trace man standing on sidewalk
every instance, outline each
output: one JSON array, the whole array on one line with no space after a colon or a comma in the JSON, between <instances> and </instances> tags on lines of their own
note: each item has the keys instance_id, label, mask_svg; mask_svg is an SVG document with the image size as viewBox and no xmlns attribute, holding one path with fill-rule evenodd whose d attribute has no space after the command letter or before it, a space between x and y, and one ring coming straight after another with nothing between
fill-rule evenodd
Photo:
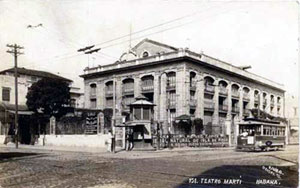
<instances>
[{"instance_id":1,"label":"man standing on sidewalk","mask_svg":"<svg viewBox=\"0 0 300 188\"><path fill-rule=\"evenodd\" d=\"M108 135L107 142L106 140L107 146L107 150L108 152L112 152L113 151L112 148L112 142L113 136L111 132L111 130L109 130Z\"/></svg>"}]
</instances>

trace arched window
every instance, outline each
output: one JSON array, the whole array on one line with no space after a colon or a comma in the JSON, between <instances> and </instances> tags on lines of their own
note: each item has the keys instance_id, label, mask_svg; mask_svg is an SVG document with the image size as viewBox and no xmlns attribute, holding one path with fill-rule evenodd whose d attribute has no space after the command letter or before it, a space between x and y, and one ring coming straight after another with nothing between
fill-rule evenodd
<instances>
[{"instance_id":1,"label":"arched window","mask_svg":"<svg viewBox=\"0 0 300 188\"><path fill-rule=\"evenodd\" d=\"M175 87L176 85L176 73L174 72L171 72L167 73L167 79L168 83L167 86L170 87Z\"/></svg>"},{"instance_id":2,"label":"arched window","mask_svg":"<svg viewBox=\"0 0 300 188\"><path fill-rule=\"evenodd\" d=\"M142 78L142 90L144 91L149 90L147 91L152 90L154 89L154 77L152 75L148 75L143 77Z\"/></svg>"},{"instance_id":3,"label":"arched window","mask_svg":"<svg viewBox=\"0 0 300 188\"><path fill-rule=\"evenodd\" d=\"M205 86L209 85L213 86L214 84L214 79L212 77L208 76L206 76L205 78L204 76Z\"/></svg>"},{"instance_id":4,"label":"arched window","mask_svg":"<svg viewBox=\"0 0 300 188\"><path fill-rule=\"evenodd\" d=\"M110 81L106 83L106 93L109 94L113 93L113 81Z\"/></svg>"},{"instance_id":5,"label":"arched window","mask_svg":"<svg viewBox=\"0 0 300 188\"><path fill-rule=\"evenodd\" d=\"M96 94L96 90L97 86L94 82L93 84L90 84L90 94L91 96L95 96Z\"/></svg>"},{"instance_id":6,"label":"arched window","mask_svg":"<svg viewBox=\"0 0 300 188\"><path fill-rule=\"evenodd\" d=\"M196 87L196 73L194 72L190 72L190 87Z\"/></svg>"},{"instance_id":7,"label":"arched window","mask_svg":"<svg viewBox=\"0 0 300 188\"><path fill-rule=\"evenodd\" d=\"M208 76L206 76L205 78L204 76L205 91L209 93L213 93L215 89L214 88L214 81L215 81L212 77Z\"/></svg>"},{"instance_id":8,"label":"arched window","mask_svg":"<svg viewBox=\"0 0 300 188\"><path fill-rule=\"evenodd\" d=\"M244 87L243 90L243 98L246 99L250 99L250 89L248 87Z\"/></svg>"},{"instance_id":9,"label":"arched window","mask_svg":"<svg viewBox=\"0 0 300 188\"><path fill-rule=\"evenodd\" d=\"M236 84L232 84L232 88L231 86L232 90L232 96L235 97L239 97L239 86Z\"/></svg>"},{"instance_id":10,"label":"arched window","mask_svg":"<svg viewBox=\"0 0 300 188\"><path fill-rule=\"evenodd\" d=\"M122 84L123 88L123 92L130 92L134 91L134 79L130 78L126 78L128 79L123 80L123 86Z\"/></svg>"},{"instance_id":11,"label":"arched window","mask_svg":"<svg viewBox=\"0 0 300 188\"><path fill-rule=\"evenodd\" d=\"M222 80L219 82L219 92L222 94L226 95L227 93L227 87L228 85L226 81Z\"/></svg>"}]
</instances>

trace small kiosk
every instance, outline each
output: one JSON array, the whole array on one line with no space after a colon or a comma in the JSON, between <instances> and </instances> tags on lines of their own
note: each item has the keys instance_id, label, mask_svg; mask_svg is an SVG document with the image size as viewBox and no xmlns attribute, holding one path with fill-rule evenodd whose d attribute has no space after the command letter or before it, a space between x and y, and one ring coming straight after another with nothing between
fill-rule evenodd
<instances>
[{"instance_id":1,"label":"small kiosk","mask_svg":"<svg viewBox=\"0 0 300 188\"><path fill-rule=\"evenodd\" d=\"M153 108L155 105L147 100L147 98L142 95L137 97L136 96L136 101L130 104L130 119L127 123L126 121L127 127L129 129L131 129L133 140L133 149L153 149L152 144L151 125L153 121Z\"/></svg>"}]
</instances>

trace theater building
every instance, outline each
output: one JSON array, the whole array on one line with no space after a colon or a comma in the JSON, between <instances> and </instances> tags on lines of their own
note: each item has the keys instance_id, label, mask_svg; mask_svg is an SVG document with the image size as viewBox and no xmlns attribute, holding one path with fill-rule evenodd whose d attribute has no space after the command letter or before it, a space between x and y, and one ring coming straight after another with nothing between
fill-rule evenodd
<instances>
[{"instance_id":1,"label":"theater building","mask_svg":"<svg viewBox=\"0 0 300 188\"><path fill-rule=\"evenodd\" d=\"M145 39L127 52L120 56L120 60L112 64L94 67L85 69L83 75L85 88L84 89L84 98L85 108L100 109L113 108L113 92L115 91L116 101L116 113L118 117L124 116L129 110L129 104L135 101L135 97L142 95L155 105L154 110L153 122L160 124L162 132L166 134L169 130L172 134L187 134L236 135L238 128L238 124L243 118L251 116L250 109L254 108L258 108L274 116L284 117L284 91L283 86L270 80L249 72L241 68L214 58L202 53L196 53L187 49L177 48L148 39ZM175 120L179 117L186 117L192 120L197 119L201 119L203 124L200 129L193 124L189 125L184 124L178 125ZM115 80L115 89L113 87Z\"/></svg>"}]
</instances>

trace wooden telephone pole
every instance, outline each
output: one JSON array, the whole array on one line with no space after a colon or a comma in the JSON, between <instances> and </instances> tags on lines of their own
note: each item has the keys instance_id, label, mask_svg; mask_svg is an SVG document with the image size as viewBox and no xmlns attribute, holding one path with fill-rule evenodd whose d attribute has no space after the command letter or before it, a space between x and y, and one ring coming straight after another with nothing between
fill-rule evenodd
<instances>
[{"instance_id":1,"label":"wooden telephone pole","mask_svg":"<svg viewBox=\"0 0 300 188\"><path fill-rule=\"evenodd\" d=\"M25 48L17 45L18 44L10 45L8 43L7 47L11 49L6 51L8 52L7 53L13 54L14 58L14 68L15 86L15 140L16 148L18 148L19 137L19 133L18 116L18 82L17 65L17 59L18 55L20 55L25 54L19 51L20 50Z\"/></svg>"}]
</instances>

